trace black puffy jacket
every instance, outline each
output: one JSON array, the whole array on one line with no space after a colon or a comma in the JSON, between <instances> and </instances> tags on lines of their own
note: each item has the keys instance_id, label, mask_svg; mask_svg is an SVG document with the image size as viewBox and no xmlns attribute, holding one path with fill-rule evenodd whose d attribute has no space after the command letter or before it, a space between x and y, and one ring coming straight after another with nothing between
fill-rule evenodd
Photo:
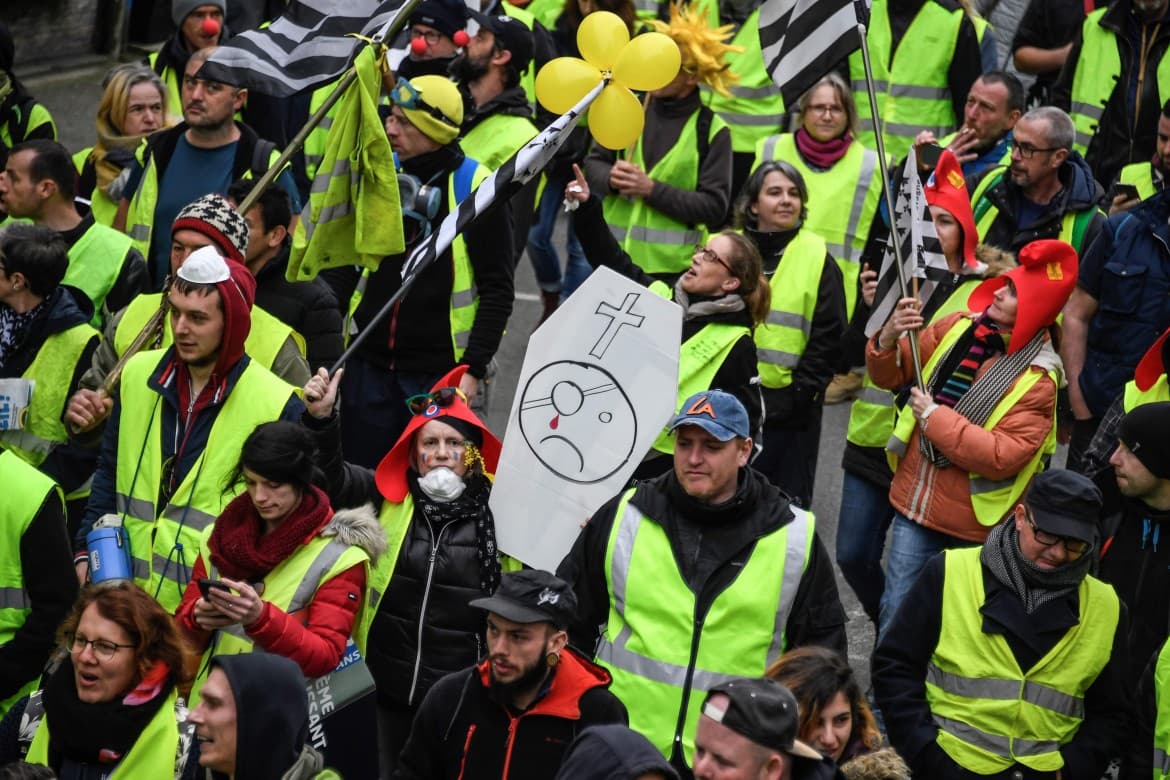
<instances>
[{"instance_id":1,"label":"black puffy jacket","mask_svg":"<svg viewBox=\"0 0 1170 780\"><path fill-rule=\"evenodd\" d=\"M484 626L485 612L468 606L469 601L482 595L476 537L476 515L469 513L446 525L430 521L417 503L390 579L367 638L366 661L375 680L379 696L399 706L418 706L429 688L442 676L474 665L480 658L479 636ZM376 487L373 470L343 462L337 417L318 421L306 414L302 421L314 434L320 453L319 465L325 473L326 491L335 510L372 502L379 507L384 500ZM482 477L468 486L465 497L482 495L485 510L489 483ZM412 474L410 484L413 495L418 496L417 480Z\"/></svg>"}]
</instances>

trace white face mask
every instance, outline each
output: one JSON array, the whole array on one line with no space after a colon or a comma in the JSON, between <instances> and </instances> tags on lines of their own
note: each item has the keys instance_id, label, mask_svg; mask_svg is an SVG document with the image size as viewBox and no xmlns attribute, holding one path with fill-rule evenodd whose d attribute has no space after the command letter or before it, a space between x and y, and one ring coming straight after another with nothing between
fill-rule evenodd
<instances>
[{"instance_id":1,"label":"white face mask","mask_svg":"<svg viewBox=\"0 0 1170 780\"><path fill-rule=\"evenodd\" d=\"M467 484L448 467L441 466L432 469L426 475L419 478L418 482L419 486L428 497L435 501L443 503L453 501L463 493Z\"/></svg>"}]
</instances>

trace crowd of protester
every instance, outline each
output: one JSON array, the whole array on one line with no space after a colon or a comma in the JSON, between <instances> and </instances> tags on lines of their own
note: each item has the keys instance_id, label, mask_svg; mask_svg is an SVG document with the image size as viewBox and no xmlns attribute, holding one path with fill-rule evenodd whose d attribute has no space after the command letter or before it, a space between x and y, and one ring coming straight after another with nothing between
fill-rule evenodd
<instances>
[{"instance_id":1,"label":"crowd of protester","mask_svg":"<svg viewBox=\"0 0 1170 780\"><path fill-rule=\"evenodd\" d=\"M1170 509L1170 0L984 2L872 0L866 47L834 66L788 107L762 61L759 1L483 0L476 11L455 0L422 0L385 69L379 110L400 180L405 251L371 268L334 266L308 282L289 279L303 207L352 171L326 149L336 106L285 168L269 169L332 87L281 100L200 70L230 35L227 0L167 0L174 32L145 62L118 64L103 78L92 147L67 150L49 113L13 71L19 39L0 21L0 569L0 778L446 778L732 780L1170 777L1170 540L1159 540ZM676 410L625 487L590 515L555 572L534 569L500 550L490 495L503 444L481 419L522 262L532 262L546 321L598 265L613 269L682 308ZM642 137L624 151L596 146L583 122L540 178L466 227L380 321L409 250L554 117L535 102L534 73L555 56L578 56L577 30L596 11L614 12L632 35L657 30L679 46L681 69L670 83L645 95ZM934 264L902 290L888 282L897 194L921 188ZM844 477L833 551L811 509L816 474L839 449ZM876 633L867 675L852 667L837 570ZM844 443L822 435L823 406L851 403ZM260 24L271 3L232 12L242 26ZM356 333L370 331L342 369L330 370Z\"/></svg>"}]
</instances>

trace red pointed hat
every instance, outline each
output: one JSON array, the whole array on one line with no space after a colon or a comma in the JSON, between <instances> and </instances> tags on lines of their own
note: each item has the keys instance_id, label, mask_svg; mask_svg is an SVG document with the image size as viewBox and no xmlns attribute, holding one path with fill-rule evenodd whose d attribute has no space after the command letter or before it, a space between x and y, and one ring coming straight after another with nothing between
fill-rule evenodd
<instances>
[{"instance_id":1,"label":"red pointed hat","mask_svg":"<svg viewBox=\"0 0 1170 780\"><path fill-rule=\"evenodd\" d=\"M484 466L487 473L494 473L497 467L502 446L500 442L460 396L449 405L444 407L432 402L422 413L414 415L397 441L376 468L375 478L378 489L386 500L397 503L406 497L408 490L407 472L410 467L411 446L415 435L421 427L432 420L457 420L464 424L473 426L482 432L483 444L479 448L484 460ZM445 387L457 387L468 367L461 364L439 380L433 387L432 392Z\"/></svg>"},{"instance_id":2,"label":"red pointed hat","mask_svg":"<svg viewBox=\"0 0 1170 780\"><path fill-rule=\"evenodd\" d=\"M924 187L925 196L927 203L944 209L950 213L961 226L963 237L961 251L963 262L970 267L978 265L975 253L978 237L970 200L961 167L957 159L949 149L944 149L935 170Z\"/></svg>"},{"instance_id":3,"label":"red pointed hat","mask_svg":"<svg viewBox=\"0 0 1170 780\"><path fill-rule=\"evenodd\" d=\"M1019 265L1003 274L984 281L970 293L967 304L969 310L982 313L993 302L994 294L1010 280L1015 286L1017 297L1017 316L1008 348L1008 353L1014 353L1025 345L1040 330L1054 323L1074 288L1077 280L1078 257L1074 248L1065 242L1053 239L1032 241L1021 249L1018 256Z\"/></svg>"},{"instance_id":4,"label":"red pointed hat","mask_svg":"<svg viewBox=\"0 0 1170 780\"><path fill-rule=\"evenodd\" d=\"M1170 333L1170 329L1166 329L1146 352L1140 361L1135 371L1135 383L1138 389L1143 392L1149 390L1166 371L1165 361L1167 345L1167 338Z\"/></svg>"}]
</instances>

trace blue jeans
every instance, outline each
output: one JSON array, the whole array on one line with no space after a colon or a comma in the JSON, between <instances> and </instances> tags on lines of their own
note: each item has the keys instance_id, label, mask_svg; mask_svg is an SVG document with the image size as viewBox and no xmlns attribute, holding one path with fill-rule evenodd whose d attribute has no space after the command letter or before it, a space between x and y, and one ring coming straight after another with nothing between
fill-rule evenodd
<instances>
[{"instance_id":1,"label":"blue jeans","mask_svg":"<svg viewBox=\"0 0 1170 780\"><path fill-rule=\"evenodd\" d=\"M947 549L975 546L975 544L922 526L907 518L900 512L895 511L889 549L887 555L887 565L885 587L881 601L879 627L879 640L884 635L896 612L927 562L936 554Z\"/></svg>"},{"instance_id":2,"label":"blue jeans","mask_svg":"<svg viewBox=\"0 0 1170 780\"><path fill-rule=\"evenodd\" d=\"M568 258L565 270L562 275L560 260L553 242L554 229L561 209L568 178L548 178L537 209L535 221L529 231L527 249L539 287L544 292L561 292L566 299L588 277L592 270L576 236L570 219L567 228L567 242Z\"/></svg>"},{"instance_id":3,"label":"blue jeans","mask_svg":"<svg viewBox=\"0 0 1170 780\"><path fill-rule=\"evenodd\" d=\"M855 593L867 615L876 626L879 621L880 604L885 587L885 575L882 568L882 555L886 536L895 513L888 500L888 488L881 487L846 470L843 477L836 545L836 559L844 578Z\"/></svg>"},{"instance_id":4,"label":"blue jeans","mask_svg":"<svg viewBox=\"0 0 1170 780\"><path fill-rule=\"evenodd\" d=\"M346 365L346 373L340 389L340 415L342 450L345 461L374 469L396 442L410 420L411 414L405 403L407 397L429 391L442 374L433 376L393 371L373 364L356 355Z\"/></svg>"}]
</instances>

